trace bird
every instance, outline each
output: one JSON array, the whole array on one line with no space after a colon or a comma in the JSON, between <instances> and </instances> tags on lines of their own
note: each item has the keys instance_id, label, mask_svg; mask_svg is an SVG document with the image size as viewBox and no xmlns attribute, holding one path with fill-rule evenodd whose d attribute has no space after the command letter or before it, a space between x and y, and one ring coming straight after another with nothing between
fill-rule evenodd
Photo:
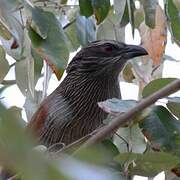
<instances>
[{"instance_id":1,"label":"bird","mask_svg":"<svg viewBox=\"0 0 180 180\"><path fill-rule=\"evenodd\" d=\"M70 62L66 69L67 75L57 88L48 96L41 103L27 126L37 139L39 143L45 145L46 147L50 147L57 143L62 143L66 146L83 137L90 133L102 125L104 120L108 114L98 107L98 102L113 98L121 98L119 82L119 75L126 63L130 59L139 56L147 55L148 53L143 47L135 45L130 45L114 40L97 40L82 48Z\"/></svg>"}]
</instances>

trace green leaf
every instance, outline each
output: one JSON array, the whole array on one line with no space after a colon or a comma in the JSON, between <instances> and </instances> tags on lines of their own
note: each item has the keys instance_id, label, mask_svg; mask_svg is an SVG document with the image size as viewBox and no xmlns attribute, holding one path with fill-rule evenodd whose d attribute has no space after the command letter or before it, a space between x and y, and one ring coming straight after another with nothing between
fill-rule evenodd
<instances>
[{"instance_id":1,"label":"green leaf","mask_svg":"<svg viewBox=\"0 0 180 180\"><path fill-rule=\"evenodd\" d=\"M8 72L10 67L9 66L8 60L7 62L5 55L5 52L2 46L0 46L0 83L2 81Z\"/></svg>"},{"instance_id":2,"label":"green leaf","mask_svg":"<svg viewBox=\"0 0 180 180\"><path fill-rule=\"evenodd\" d=\"M133 67L131 63L129 62L130 63L126 63L128 64L124 67L122 75L123 75L123 79L127 82L132 83L135 78L134 74L132 68L133 70Z\"/></svg>"},{"instance_id":3,"label":"green leaf","mask_svg":"<svg viewBox=\"0 0 180 180\"><path fill-rule=\"evenodd\" d=\"M106 17L107 16L110 9L110 0L91 0L92 8L93 6L93 11L97 21L97 24L100 24Z\"/></svg>"},{"instance_id":4,"label":"green leaf","mask_svg":"<svg viewBox=\"0 0 180 180\"><path fill-rule=\"evenodd\" d=\"M135 28L139 28L140 24L143 22L145 17L144 16L144 11L142 7L140 7L140 8L135 10L134 15L134 22Z\"/></svg>"},{"instance_id":5,"label":"green leaf","mask_svg":"<svg viewBox=\"0 0 180 180\"><path fill-rule=\"evenodd\" d=\"M61 25L53 14L49 12L44 11L41 9L36 7L31 9L32 11L32 22L34 22L30 24L28 28L29 32L29 36L31 40L33 47L38 54L44 59L45 59L55 73L59 80L67 64L68 59L69 55L69 52L67 48L67 38L61 26ZM48 23L48 28L47 26Z\"/></svg>"},{"instance_id":6,"label":"green leaf","mask_svg":"<svg viewBox=\"0 0 180 180\"><path fill-rule=\"evenodd\" d=\"M75 51L80 47L80 43L78 38L77 35L76 23L74 23L72 24L65 29L65 32L69 40L70 46L71 51Z\"/></svg>"},{"instance_id":7,"label":"green leaf","mask_svg":"<svg viewBox=\"0 0 180 180\"><path fill-rule=\"evenodd\" d=\"M6 38L0 37L1 42L4 48L8 54L17 60L21 59L22 51L23 51L24 35L24 31L21 23L19 12L14 10L19 6L19 2L16 0L15 1L9 0L1 0L0 3L0 20L6 29L6 32L9 31L8 39ZM11 39L10 36L9 36L11 33ZM7 37L7 34L6 35Z\"/></svg>"},{"instance_id":8,"label":"green leaf","mask_svg":"<svg viewBox=\"0 0 180 180\"><path fill-rule=\"evenodd\" d=\"M49 17L47 17L48 13L39 8L35 8L37 7L33 8L32 9L32 21L33 19L31 26L34 31L43 39L46 39L48 35L48 33L50 29L50 27L45 20L47 20L51 21L51 19L55 20L51 17L47 18ZM51 12L50 14L49 12L49 16L52 16Z\"/></svg>"},{"instance_id":9,"label":"green leaf","mask_svg":"<svg viewBox=\"0 0 180 180\"><path fill-rule=\"evenodd\" d=\"M180 30L179 32L180 24L180 20L179 11L177 7L175 5L173 1L174 0L166 0L166 13L168 17L169 22L168 24L170 28L172 36L173 36L175 41L176 41L179 46L180 44Z\"/></svg>"},{"instance_id":10,"label":"green leaf","mask_svg":"<svg viewBox=\"0 0 180 180\"><path fill-rule=\"evenodd\" d=\"M113 141L114 139L114 143L118 148L121 154L122 153L129 152L129 151L137 153L143 153L145 151L146 147L146 145L145 138L140 129L138 126L139 125L133 125L132 127L120 128L118 130L114 136Z\"/></svg>"},{"instance_id":11,"label":"green leaf","mask_svg":"<svg viewBox=\"0 0 180 180\"><path fill-rule=\"evenodd\" d=\"M142 128L143 133L150 142L152 144L152 148L166 152L172 153L177 155L180 156L180 121L177 120L165 107L161 106L154 106L149 113L142 122L139 123L141 129Z\"/></svg>"},{"instance_id":12,"label":"green leaf","mask_svg":"<svg viewBox=\"0 0 180 180\"><path fill-rule=\"evenodd\" d=\"M97 24L99 24L105 19L108 14L110 7L110 0L79 0L80 12L82 16L88 17L92 15L94 13L95 16L97 21Z\"/></svg>"},{"instance_id":13,"label":"green leaf","mask_svg":"<svg viewBox=\"0 0 180 180\"><path fill-rule=\"evenodd\" d=\"M142 96L145 97L146 97L154 93L167 85L175 80L175 78L159 78L161 79L157 79L152 81L144 87L143 91L142 92Z\"/></svg>"},{"instance_id":14,"label":"green leaf","mask_svg":"<svg viewBox=\"0 0 180 180\"><path fill-rule=\"evenodd\" d=\"M101 143L100 145L104 151L105 151L112 157L117 156L119 153L119 151L117 147L111 140L106 139L102 141L102 145Z\"/></svg>"},{"instance_id":15,"label":"green leaf","mask_svg":"<svg viewBox=\"0 0 180 180\"><path fill-rule=\"evenodd\" d=\"M9 113L14 114L12 115L16 117L15 118L18 122L18 123L22 124L23 127L26 127L26 123L22 118L22 113L21 115L22 108L16 107L17 106L13 106L9 108L8 111Z\"/></svg>"},{"instance_id":16,"label":"green leaf","mask_svg":"<svg viewBox=\"0 0 180 180\"><path fill-rule=\"evenodd\" d=\"M169 97L166 99L168 99L168 103L166 104L168 108L174 115L180 119L180 97L171 97L173 98Z\"/></svg>"},{"instance_id":17,"label":"green leaf","mask_svg":"<svg viewBox=\"0 0 180 180\"><path fill-rule=\"evenodd\" d=\"M119 150L117 148L113 143L111 140L106 139L99 143L91 147L79 149L81 150L76 152L78 153L75 153L74 157L82 161L88 162L88 163L96 165L104 165L111 164L113 160L113 158L119 154Z\"/></svg>"},{"instance_id":18,"label":"green leaf","mask_svg":"<svg viewBox=\"0 0 180 180\"><path fill-rule=\"evenodd\" d=\"M91 2L91 0L79 0L80 12L81 15L84 16L88 17L92 15L93 13L93 8Z\"/></svg>"},{"instance_id":19,"label":"green leaf","mask_svg":"<svg viewBox=\"0 0 180 180\"><path fill-rule=\"evenodd\" d=\"M131 25L132 31L133 37L134 35L134 30L135 26L134 21L134 17L135 5L133 0L127 0L127 4L129 17L129 21Z\"/></svg>"},{"instance_id":20,"label":"green leaf","mask_svg":"<svg viewBox=\"0 0 180 180\"><path fill-rule=\"evenodd\" d=\"M16 82L18 87L24 96L28 96L29 92L28 81L28 73L27 73L28 71L27 66L28 68L27 61L28 60L20 60L22 61L17 61L15 64L15 68Z\"/></svg>"},{"instance_id":21,"label":"green leaf","mask_svg":"<svg viewBox=\"0 0 180 180\"><path fill-rule=\"evenodd\" d=\"M180 158L176 156L167 153L161 152L150 152L143 154L131 153L127 153L119 154L115 159L118 163L123 164L127 162L130 164L128 169L131 175L137 175L144 176L153 177L162 171L166 171L170 170L174 167L180 162Z\"/></svg>"},{"instance_id":22,"label":"green leaf","mask_svg":"<svg viewBox=\"0 0 180 180\"><path fill-rule=\"evenodd\" d=\"M119 19L118 15L116 15L113 11L113 9L112 8L109 12L108 16L107 17L97 28L96 34L96 38L97 40L102 39L100 40L106 39L115 40L123 42L125 39L125 29L120 27L119 23Z\"/></svg>"},{"instance_id":23,"label":"green leaf","mask_svg":"<svg viewBox=\"0 0 180 180\"><path fill-rule=\"evenodd\" d=\"M82 46L87 46L88 44L96 39L95 36L95 28L94 19L90 17L91 18L86 18L83 16L78 15L76 19L77 36L79 41Z\"/></svg>"},{"instance_id":24,"label":"green leaf","mask_svg":"<svg viewBox=\"0 0 180 180\"><path fill-rule=\"evenodd\" d=\"M0 152L1 166L2 164L9 168L14 172L14 171L22 175L22 179L32 180L42 180L63 179L67 180L60 172L58 168L60 167L56 166L50 162L46 157L45 159L45 155L32 149L34 145L34 143L30 137L29 137L27 132L24 131L24 128L20 122L16 113L13 113L12 109L7 110L4 106L0 104ZM39 171L36 170L39 169Z\"/></svg>"},{"instance_id":25,"label":"green leaf","mask_svg":"<svg viewBox=\"0 0 180 180\"><path fill-rule=\"evenodd\" d=\"M61 4L66 4L67 2L67 0L61 0Z\"/></svg>"},{"instance_id":26,"label":"green leaf","mask_svg":"<svg viewBox=\"0 0 180 180\"><path fill-rule=\"evenodd\" d=\"M129 16L128 7L127 0L126 3L123 15L120 22L120 26L122 27L126 26L129 22L130 21Z\"/></svg>"},{"instance_id":27,"label":"green leaf","mask_svg":"<svg viewBox=\"0 0 180 180\"><path fill-rule=\"evenodd\" d=\"M34 80L35 82L34 83L36 84L38 80L41 76L41 73L43 65L43 61L42 57L38 54L36 53L34 49L31 49L31 54L33 58L34 62Z\"/></svg>"},{"instance_id":28,"label":"green leaf","mask_svg":"<svg viewBox=\"0 0 180 180\"><path fill-rule=\"evenodd\" d=\"M116 118L119 114L120 113L128 112L131 109L137 105L137 101L133 100L123 100L115 98L112 98L112 99L105 100L107 101L98 102L98 106L104 111L107 113L109 113L108 117L103 121L106 124L108 124L115 120L115 116ZM135 124L145 118L143 117L146 116L146 111L142 111L144 112L140 112L135 116L133 118L133 122L129 123L126 124L125 127L129 126L133 126L131 125Z\"/></svg>"},{"instance_id":29,"label":"green leaf","mask_svg":"<svg viewBox=\"0 0 180 180\"><path fill-rule=\"evenodd\" d=\"M98 101L98 106L105 111L105 112L114 114L115 113L121 113L126 112L132 108L137 105L137 101L133 100L123 100L115 98L111 98L113 99L109 99L105 101L99 102Z\"/></svg>"},{"instance_id":30,"label":"green leaf","mask_svg":"<svg viewBox=\"0 0 180 180\"><path fill-rule=\"evenodd\" d=\"M143 0L142 2L145 14L145 21L146 25L150 27L150 28L154 28L155 26L156 9L157 4L157 0Z\"/></svg>"}]
</instances>

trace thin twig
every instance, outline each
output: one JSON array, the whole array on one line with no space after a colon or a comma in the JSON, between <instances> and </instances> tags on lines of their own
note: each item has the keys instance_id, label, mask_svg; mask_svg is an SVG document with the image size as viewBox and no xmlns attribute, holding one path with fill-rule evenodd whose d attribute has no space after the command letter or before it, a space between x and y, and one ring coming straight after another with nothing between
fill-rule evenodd
<instances>
[{"instance_id":1,"label":"thin twig","mask_svg":"<svg viewBox=\"0 0 180 180\"><path fill-rule=\"evenodd\" d=\"M73 23L77 20L75 19L65 25L63 28L64 29L68 28L69 26L73 24Z\"/></svg>"},{"instance_id":2,"label":"thin twig","mask_svg":"<svg viewBox=\"0 0 180 180\"><path fill-rule=\"evenodd\" d=\"M12 63L10 66L10 68L14 66L15 66L16 63Z\"/></svg>"},{"instance_id":3,"label":"thin twig","mask_svg":"<svg viewBox=\"0 0 180 180\"><path fill-rule=\"evenodd\" d=\"M115 133L116 137L117 136L127 144L128 144L127 140L121 136L116 132Z\"/></svg>"},{"instance_id":4,"label":"thin twig","mask_svg":"<svg viewBox=\"0 0 180 180\"><path fill-rule=\"evenodd\" d=\"M0 84L5 85L12 85L16 84L16 80L3 80Z\"/></svg>"},{"instance_id":5,"label":"thin twig","mask_svg":"<svg viewBox=\"0 0 180 180\"><path fill-rule=\"evenodd\" d=\"M7 179L8 180L15 180L19 179L19 176L21 175L17 174Z\"/></svg>"},{"instance_id":6,"label":"thin twig","mask_svg":"<svg viewBox=\"0 0 180 180\"><path fill-rule=\"evenodd\" d=\"M124 125L133 121L133 117L140 112L154 103L159 99L160 99L173 93L174 93L180 89L180 79L178 79L174 81L160 90L144 99L140 102L136 106L126 113L122 114L115 118L115 119L111 124L107 125L101 130L96 134L89 139L80 149L88 146L93 145L109 136L110 135L114 132L120 127L124 126Z\"/></svg>"},{"instance_id":7,"label":"thin twig","mask_svg":"<svg viewBox=\"0 0 180 180\"><path fill-rule=\"evenodd\" d=\"M23 19L22 10L20 9L19 11L21 20L22 26L25 27Z\"/></svg>"}]
</instances>

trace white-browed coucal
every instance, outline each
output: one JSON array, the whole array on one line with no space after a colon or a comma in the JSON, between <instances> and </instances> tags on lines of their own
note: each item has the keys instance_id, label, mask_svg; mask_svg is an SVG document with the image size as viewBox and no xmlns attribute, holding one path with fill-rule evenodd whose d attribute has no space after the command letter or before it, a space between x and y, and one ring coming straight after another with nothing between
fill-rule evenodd
<instances>
[{"instance_id":1,"label":"white-browed coucal","mask_svg":"<svg viewBox=\"0 0 180 180\"><path fill-rule=\"evenodd\" d=\"M28 126L38 139L40 143L45 145L48 147L54 144L59 143L69 144L88 134L100 126L108 114L98 107L98 102L111 98L120 98L120 91L118 77L126 62L130 59L138 56L147 55L147 51L142 47L134 45L128 45L112 40L101 40L90 43L87 47L82 48L71 61L67 68L67 75L60 85L42 102L33 117Z\"/></svg>"}]
</instances>

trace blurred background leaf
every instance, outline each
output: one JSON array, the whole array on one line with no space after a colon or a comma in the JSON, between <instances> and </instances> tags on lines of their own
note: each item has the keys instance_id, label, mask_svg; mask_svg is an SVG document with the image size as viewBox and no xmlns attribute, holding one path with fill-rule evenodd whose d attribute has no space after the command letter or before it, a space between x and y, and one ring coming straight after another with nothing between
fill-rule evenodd
<instances>
[{"instance_id":1,"label":"blurred background leaf","mask_svg":"<svg viewBox=\"0 0 180 180\"><path fill-rule=\"evenodd\" d=\"M142 122L139 123L140 127L141 128L143 133L150 142L153 149L170 153L175 154L180 157L180 146L179 142L180 138L180 121L175 118L165 107L161 106L154 106L149 113Z\"/></svg>"},{"instance_id":2,"label":"blurred background leaf","mask_svg":"<svg viewBox=\"0 0 180 180\"><path fill-rule=\"evenodd\" d=\"M129 162L129 168L130 174L134 174L144 176L153 177L155 176L162 171L170 170L178 164L180 159L176 156L167 153L159 152L150 152L148 153L143 154L131 153L124 153L116 157L115 160L121 164L124 164L125 162Z\"/></svg>"}]
</instances>

